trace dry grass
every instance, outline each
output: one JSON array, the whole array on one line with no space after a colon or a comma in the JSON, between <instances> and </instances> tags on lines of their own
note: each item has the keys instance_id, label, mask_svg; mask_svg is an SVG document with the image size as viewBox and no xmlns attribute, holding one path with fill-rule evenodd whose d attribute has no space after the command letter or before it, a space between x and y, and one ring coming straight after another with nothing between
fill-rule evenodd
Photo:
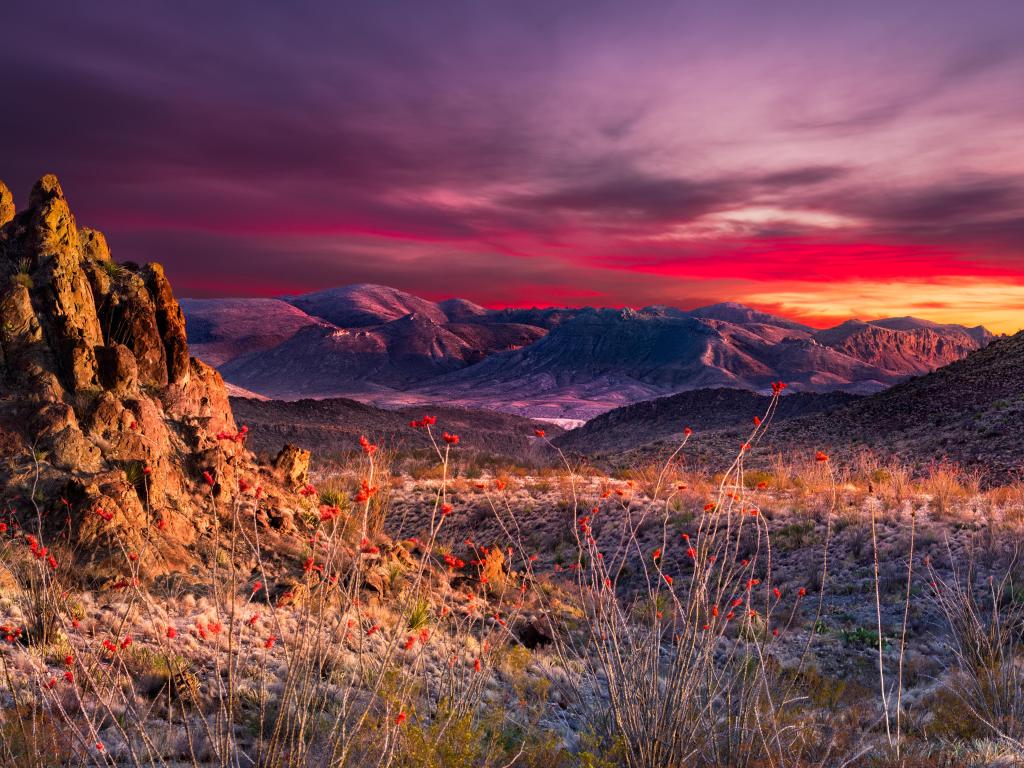
<instances>
[{"instance_id":1,"label":"dry grass","mask_svg":"<svg viewBox=\"0 0 1024 768\"><path fill-rule=\"evenodd\" d=\"M218 523L203 544L207 569L154 584L144 575L147 553L124 550L123 575L107 584L82 584L72 564L77 556L34 515L5 515L0 548L0 764L347 766L804 766L963 765L1024 756L1021 592L1015 585L1022 491L1019 485L979 493L978 478L941 464L918 476L900 464L879 465L866 455L843 472L815 457L775 458L769 471L748 472L745 452L713 479L685 466L685 442L664 464L635 467L619 479L597 476L581 466L534 474L506 470L455 477L454 446L437 441L435 469L410 478L391 470L392 458L372 450L322 480L290 538L255 525L252 494L225 509L210 495L205 513ZM931 636L943 638L936 653L949 662L924 663ZM416 540L397 542L384 532L416 529ZM989 514L982 524L963 508L984 503ZM928 504L935 520L912 514Z\"/></svg>"}]
</instances>

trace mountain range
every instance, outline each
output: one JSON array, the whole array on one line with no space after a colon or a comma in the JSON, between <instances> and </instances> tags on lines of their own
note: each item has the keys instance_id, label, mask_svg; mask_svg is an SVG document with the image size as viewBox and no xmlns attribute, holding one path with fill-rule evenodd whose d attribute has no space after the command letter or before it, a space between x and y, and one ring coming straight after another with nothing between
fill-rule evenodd
<instances>
[{"instance_id":1,"label":"mountain range","mask_svg":"<svg viewBox=\"0 0 1024 768\"><path fill-rule=\"evenodd\" d=\"M776 378L788 382L793 391L868 394L947 364L987 345L992 337L984 328L938 324L910 317L846 322L823 331L733 303L723 303L688 311L662 306L634 309L487 309L461 298L436 303L387 286L359 284L283 298L182 299L190 344L198 357L217 367L235 391L279 399L348 397L390 408L435 402L577 423L619 406L688 390L722 387L764 392Z\"/></svg>"}]
</instances>

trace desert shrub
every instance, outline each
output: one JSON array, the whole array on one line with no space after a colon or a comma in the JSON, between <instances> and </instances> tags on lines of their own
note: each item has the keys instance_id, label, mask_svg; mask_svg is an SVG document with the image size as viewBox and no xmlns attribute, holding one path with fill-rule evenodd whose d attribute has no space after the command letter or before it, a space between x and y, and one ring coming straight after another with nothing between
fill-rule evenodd
<instances>
[{"instance_id":1,"label":"desert shrub","mask_svg":"<svg viewBox=\"0 0 1024 768\"><path fill-rule=\"evenodd\" d=\"M976 473L965 472L960 466L949 462L944 461L931 464L919 484L922 492L931 497L931 504L936 514L944 514L950 511L953 505L978 494L980 490L980 476Z\"/></svg>"},{"instance_id":2,"label":"desert shrub","mask_svg":"<svg viewBox=\"0 0 1024 768\"><path fill-rule=\"evenodd\" d=\"M766 488L775 484L775 477L771 472L764 470L748 470L744 475L743 481L746 488L751 489Z\"/></svg>"},{"instance_id":3,"label":"desert shrub","mask_svg":"<svg viewBox=\"0 0 1024 768\"><path fill-rule=\"evenodd\" d=\"M467 713L458 713L442 708L437 717L427 722L414 724L404 730L394 765L404 768L482 768L501 765L507 762L507 756L495 737L502 727L501 713L493 711L480 721Z\"/></svg>"},{"instance_id":4,"label":"desert shrub","mask_svg":"<svg viewBox=\"0 0 1024 768\"><path fill-rule=\"evenodd\" d=\"M813 522L805 521L787 524L780 528L774 535L777 546L784 550L789 549L799 549L813 544L815 540L814 532L816 527Z\"/></svg>"},{"instance_id":5,"label":"desert shrub","mask_svg":"<svg viewBox=\"0 0 1024 768\"><path fill-rule=\"evenodd\" d=\"M950 627L950 646L957 664L955 682L948 690L959 699L965 715L974 718L984 733L1004 739L1017 746L1020 757L1024 756L1024 607L1014 599L1014 583L1008 576L998 582L992 579L980 589L973 582L971 568L965 574L955 570L952 577L944 580L932 569L933 599Z\"/></svg>"},{"instance_id":6,"label":"desert shrub","mask_svg":"<svg viewBox=\"0 0 1024 768\"><path fill-rule=\"evenodd\" d=\"M692 762L742 767L776 763L800 764L808 751L821 747L804 726L806 719L794 697L796 682L773 658L772 646L791 626L802 591L783 602L781 592L770 583L770 523L748 496L743 451L728 470L716 477L717 491L696 520L695 531L684 535L682 561L663 558L671 506L658 504L658 494L670 495L673 489L652 472L643 474L648 484L654 476L652 504L646 511L633 513L626 500L614 501L619 490L609 486L602 494L610 506L624 508L622 544L609 553L600 550L587 520L579 524L578 547L588 557L577 579L594 650L585 658L581 683L599 680L607 695L605 738L620 749L622 764L634 768L660 768ZM631 610L624 610L616 586L627 563L642 581ZM816 466L814 475L824 488L833 487L830 467ZM643 544L660 529L664 533L656 556ZM669 458L665 467L673 465L685 442ZM764 421L768 422L778 400L773 399Z\"/></svg>"},{"instance_id":7,"label":"desert shrub","mask_svg":"<svg viewBox=\"0 0 1024 768\"><path fill-rule=\"evenodd\" d=\"M880 635L876 629L861 627L854 627L854 628L841 630L841 637L844 644L851 646L870 648L878 648ZM890 638L882 634L881 641L882 648L889 648L891 644Z\"/></svg>"},{"instance_id":8,"label":"desert shrub","mask_svg":"<svg viewBox=\"0 0 1024 768\"><path fill-rule=\"evenodd\" d=\"M408 629L413 631L422 629L428 625L430 621L430 604L425 598L418 598L410 609L406 625Z\"/></svg>"}]
</instances>

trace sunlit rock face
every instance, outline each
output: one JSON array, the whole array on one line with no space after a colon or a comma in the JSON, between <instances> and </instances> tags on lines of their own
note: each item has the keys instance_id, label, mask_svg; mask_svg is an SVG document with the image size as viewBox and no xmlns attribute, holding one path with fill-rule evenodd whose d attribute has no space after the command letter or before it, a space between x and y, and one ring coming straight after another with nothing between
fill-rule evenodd
<instances>
[{"instance_id":1,"label":"sunlit rock face","mask_svg":"<svg viewBox=\"0 0 1024 768\"><path fill-rule=\"evenodd\" d=\"M35 499L57 526L69 525L88 566L113 574L115 534L130 546L147 547L146 573L151 575L186 567L190 560L188 546L205 527L202 511L210 491L203 472L215 479L213 493L229 497L239 472L258 472L242 441L223 439L237 431L220 374L189 354L183 313L159 264L116 264L101 232L78 227L56 176L46 174L32 189L25 209L17 213L10 190L0 183L0 442L6 462L0 469L0 485L19 489L27 471L35 478Z\"/></svg>"}]
</instances>

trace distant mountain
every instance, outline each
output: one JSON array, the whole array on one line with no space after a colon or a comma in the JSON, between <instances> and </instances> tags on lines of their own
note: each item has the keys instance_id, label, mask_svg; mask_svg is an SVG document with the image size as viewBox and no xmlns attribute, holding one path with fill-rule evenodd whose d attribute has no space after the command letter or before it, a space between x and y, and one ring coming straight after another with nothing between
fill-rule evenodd
<instances>
[{"instance_id":1,"label":"distant mountain","mask_svg":"<svg viewBox=\"0 0 1024 768\"><path fill-rule=\"evenodd\" d=\"M529 309L519 308L508 308L488 311L487 321L494 322L511 323L531 325L549 330L567 321L586 313L595 311L591 308L533 308Z\"/></svg>"},{"instance_id":2,"label":"distant mountain","mask_svg":"<svg viewBox=\"0 0 1024 768\"><path fill-rule=\"evenodd\" d=\"M473 322L489 316L491 312L483 307L465 299L454 298L452 299L444 300L437 303L437 307L441 310L450 322Z\"/></svg>"},{"instance_id":3,"label":"distant mountain","mask_svg":"<svg viewBox=\"0 0 1024 768\"><path fill-rule=\"evenodd\" d=\"M696 309L689 312L689 316L712 320L720 320L735 324L748 325L766 325L806 332L813 331L810 327L765 313L735 302L724 302Z\"/></svg>"},{"instance_id":4,"label":"distant mountain","mask_svg":"<svg viewBox=\"0 0 1024 768\"><path fill-rule=\"evenodd\" d=\"M389 322L411 314L417 315L438 324L442 324L448 321L446 314L437 304L393 288L371 284L356 284L290 297L286 300L307 314L320 318L342 328L369 327Z\"/></svg>"},{"instance_id":5,"label":"distant mountain","mask_svg":"<svg viewBox=\"0 0 1024 768\"><path fill-rule=\"evenodd\" d=\"M418 382L464 367L479 357L479 352L463 338L428 318L418 315L407 315L374 327L341 328L328 324L316 325L305 328L275 347L240 356L221 366L221 372L229 382L273 398L331 397L339 393L367 394L388 389L404 389Z\"/></svg>"},{"instance_id":6,"label":"distant mountain","mask_svg":"<svg viewBox=\"0 0 1024 768\"><path fill-rule=\"evenodd\" d=\"M719 305L706 312L676 313L660 311L586 310L552 328L545 337L521 349L491 356L480 363L412 388L423 397L443 397L477 407L495 407L537 417L589 418L612 407L682 391L719 386L765 392L773 380L784 379L794 391L824 392L836 390L866 394L886 388L908 375L942 365L978 347L978 343L957 327L945 334L934 329L898 331L867 326L876 335L842 333L821 338L810 329L733 305Z\"/></svg>"},{"instance_id":7,"label":"distant mountain","mask_svg":"<svg viewBox=\"0 0 1024 768\"><path fill-rule=\"evenodd\" d=\"M544 329L535 326L515 323L481 323L454 322L444 325L447 331L463 339L473 352L466 354L467 363L474 363L498 351L519 349L533 343L545 335Z\"/></svg>"},{"instance_id":8,"label":"distant mountain","mask_svg":"<svg viewBox=\"0 0 1024 768\"><path fill-rule=\"evenodd\" d=\"M219 366L243 354L268 350L288 340L302 329L322 325L319 321L284 301L270 298L226 298L222 299L182 299L180 303L186 317L186 327L193 354L213 366Z\"/></svg>"},{"instance_id":9,"label":"distant mountain","mask_svg":"<svg viewBox=\"0 0 1024 768\"><path fill-rule=\"evenodd\" d=\"M354 397L391 407L432 400L544 418L579 420L630 403L694 389L720 387L765 391L773 379L785 379L795 391L871 393L959 358L989 342L985 329L931 323L913 318L849 322L821 331L735 303L723 303L688 311L658 305L643 309L545 308L490 310L460 298L435 303L387 286L359 284L278 299L185 300L183 304L197 353L219 366L227 382L248 391L273 398Z\"/></svg>"},{"instance_id":10,"label":"distant mountain","mask_svg":"<svg viewBox=\"0 0 1024 768\"><path fill-rule=\"evenodd\" d=\"M816 332L811 337L819 343L897 375L920 374L962 358L990 340L991 335L982 328L967 329L961 326L932 324L915 318L894 318L896 319L865 322L850 320L834 328Z\"/></svg>"},{"instance_id":11,"label":"distant mountain","mask_svg":"<svg viewBox=\"0 0 1024 768\"><path fill-rule=\"evenodd\" d=\"M218 366L230 385L261 396L281 398L356 396L367 398L390 394L481 361L490 354L529 345L547 332L540 327L500 321L482 307L457 299L436 304L388 287L362 284L283 299L183 300L188 330L197 355Z\"/></svg>"}]
</instances>

